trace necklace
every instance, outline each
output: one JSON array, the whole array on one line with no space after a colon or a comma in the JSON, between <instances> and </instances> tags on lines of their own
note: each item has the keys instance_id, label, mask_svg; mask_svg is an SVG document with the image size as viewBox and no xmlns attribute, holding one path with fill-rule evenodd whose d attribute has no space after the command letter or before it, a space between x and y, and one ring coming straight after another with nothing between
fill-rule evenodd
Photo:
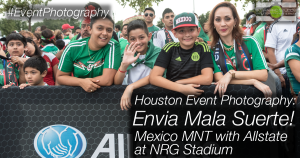
<instances>
[{"instance_id":1,"label":"necklace","mask_svg":"<svg viewBox=\"0 0 300 158\"><path fill-rule=\"evenodd\" d=\"M90 54L89 47L87 47L90 59L90 60L86 62L88 63L94 63L96 61L93 61L95 57L94 55L93 59Z\"/></svg>"},{"instance_id":2,"label":"necklace","mask_svg":"<svg viewBox=\"0 0 300 158\"><path fill-rule=\"evenodd\" d=\"M222 40L223 46L223 47L226 51L230 51L234 48L234 44L229 47L231 48L226 48L223 41Z\"/></svg>"}]
</instances>

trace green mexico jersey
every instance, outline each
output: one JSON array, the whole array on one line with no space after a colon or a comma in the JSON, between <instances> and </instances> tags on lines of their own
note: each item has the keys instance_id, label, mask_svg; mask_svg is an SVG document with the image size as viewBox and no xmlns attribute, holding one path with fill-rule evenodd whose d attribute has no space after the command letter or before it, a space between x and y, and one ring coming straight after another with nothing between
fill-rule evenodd
<instances>
[{"instance_id":1,"label":"green mexico jersey","mask_svg":"<svg viewBox=\"0 0 300 158\"><path fill-rule=\"evenodd\" d=\"M161 29L154 25L150 27L148 27L149 34L151 32L152 33Z\"/></svg>"},{"instance_id":2,"label":"green mexico jersey","mask_svg":"<svg viewBox=\"0 0 300 158\"><path fill-rule=\"evenodd\" d=\"M120 45L116 40L112 39L110 41L108 44L99 50L95 51L90 50L88 46L88 42L90 37L78 40L71 43L65 48L60 60L59 64L58 69L64 72L73 72L74 76L80 78L92 78L103 75L103 69L108 68L118 70L121 62Z\"/></svg>"},{"instance_id":3,"label":"green mexico jersey","mask_svg":"<svg viewBox=\"0 0 300 158\"><path fill-rule=\"evenodd\" d=\"M268 68L265 58L259 45L255 38L254 38L251 36L245 36L244 35L243 40L249 51L249 53L251 56L252 63L253 65L253 70L269 69ZM237 69L238 71L238 66L236 66L236 60L234 49L230 50L232 51L226 51L226 52L231 59L234 65L235 65ZM215 61L214 54L213 56L213 52L211 49L212 60L213 58L214 69L214 73L221 72L218 66ZM234 70L229 60L228 61L226 55L226 62L228 70ZM244 61L245 61L246 57L245 56L241 59ZM231 47L224 44L226 48L230 48Z\"/></svg>"},{"instance_id":4,"label":"green mexico jersey","mask_svg":"<svg viewBox=\"0 0 300 158\"><path fill-rule=\"evenodd\" d=\"M264 27L259 28L261 29L256 29L256 31L253 36L257 40L259 44L261 49L264 50L265 50L265 48L264 43L265 45L264 40L264 31L265 31Z\"/></svg>"},{"instance_id":5,"label":"green mexico jersey","mask_svg":"<svg viewBox=\"0 0 300 158\"><path fill-rule=\"evenodd\" d=\"M258 30L266 25L266 22L262 22L256 29L255 32L257 32L257 30Z\"/></svg>"},{"instance_id":6,"label":"green mexico jersey","mask_svg":"<svg viewBox=\"0 0 300 158\"><path fill-rule=\"evenodd\" d=\"M201 29L201 30L198 36L198 37L202 38L207 44L207 41L210 41L208 36L207 35L204 31L199 21L198 24Z\"/></svg>"},{"instance_id":7,"label":"green mexico jersey","mask_svg":"<svg viewBox=\"0 0 300 158\"><path fill-rule=\"evenodd\" d=\"M288 48L285 53L285 60L284 60L287 73L289 79L291 84L291 86L296 94L298 94L300 91L300 84L296 79L289 65L288 66L288 61L294 59L300 61L300 47L295 44L294 44Z\"/></svg>"},{"instance_id":8,"label":"green mexico jersey","mask_svg":"<svg viewBox=\"0 0 300 158\"><path fill-rule=\"evenodd\" d=\"M55 55L58 53L59 49L53 44L48 44L42 48L42 51L54 54Z\"/></svg>"},{"instance_id":9,"label":"green mexico jersey","mask_svg":"<svg viewBox=\"0 0 300 158\"><path fill-rule=\"evenodd\" d=\"M119 41L120 45L121 54L123 54L125 50L127 43L129 45L128 41L126 39L122 38L121 37Z\"/></svg>"}]
</instances>

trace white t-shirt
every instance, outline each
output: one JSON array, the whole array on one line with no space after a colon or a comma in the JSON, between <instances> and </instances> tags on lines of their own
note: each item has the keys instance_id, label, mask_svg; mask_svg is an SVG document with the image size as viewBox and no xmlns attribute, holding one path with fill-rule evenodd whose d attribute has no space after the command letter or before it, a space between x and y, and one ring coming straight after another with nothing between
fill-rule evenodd
<instances>
[{"instance_id":1,"label":"white t-shirt","mask_svg":"<svg viewBox=\"0 0 300 158\"><path fill-rule=\"evenodd\" d=\"M161 48L163 48L166 43L165 44L166 38L166 37L164 29L157 31L153 38L153 44L158 47ZM174 42L179 42L179 40L173 35L172 31L170 31L168 30L169 33Z\"/></svg>"},{"instance_id":2,"label":"white t-shirt","mask_svg":"<svg viewBox=\"0 0 300 158\"><path fill-rule=\"evenodd\" d=\"M128 71L128 79L127 81L128 85L137 81L149 75L151 70L152 69L147 66L141 63L136 66L132 68ZM139 59L144 59L146 55L141 55L140 54Z\"/></svg>"},{"instance_id":3,"label":"white t-shirt","mask_svg":"<svg viewBox=\"0 0 300 158\"><path fill-rule=\"evenodd\" d=\"M66 46L67 45L70 43L70 39L63 39L63 40Z\"/></svg>"},{"instance_id":4,"label":"white t-shirt","mask_svg":"<svg viewBox=\"0 0 300 158\"><path fill-rule=\"evenodd\" d=\"M277 62L284 60L285 52L288 47L291 46L291 43L293 39L293 35L296 31L296 27L297 21L291 22L279 22L277 21L272 24L271 25L268 31L265 46L266 47L274 48L275 50L275 55ZM286 72L285 66L284 68L280 68L280 72L283 74L287 73Z\"/></svg>"}]
</instances>

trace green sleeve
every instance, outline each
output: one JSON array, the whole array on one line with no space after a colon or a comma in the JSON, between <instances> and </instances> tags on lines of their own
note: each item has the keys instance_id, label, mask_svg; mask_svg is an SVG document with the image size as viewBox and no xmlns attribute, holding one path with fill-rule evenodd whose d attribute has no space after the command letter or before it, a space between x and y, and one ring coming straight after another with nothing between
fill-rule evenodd
<instances>
[{"instance_id":1,"label":"green sleeve","mask_svg":"<svg viewBox=\"0 0 300 158\"><path fill-rule=\"evenodd\" d=\"M59 62L58 69L63 72L70 73L68 72L73 72L74 69L72 55L71 57L72 51L73 50L69 48L70 46L69 44L64 50L64 51Z\"/></svg>"},{"instance_id":2,"label":"green sleeve","mask_svg":"<svg viewBox=\"0 0 300 158\"><path fill-rule=\"evenodd\" d=\"M221 71L215 61L215 58L213 54L215 53L212 51L212 49L210 49L211 51L211 54L214 67L214 73L221 72Z\"/></svg>"},{"instance_id":3,"label":"green sleeve","mask_svg":"<svg viewBox=\"0 0 300 158\"><path fill-rule=\"evenodd\" d=\"M253 37L255 37L259 44L261 49L264 50L265 46L264 48L264 28L261 28L261 29L254 33Z\"/></svg>"},{"instance_id":4,"label":"green sleeve","mask_svg":"<svg viewBox=\"0 0 300 158\"><path fill-rule=\"evenodd\" d=\"M78 35L75 35L71 40L71 41L75 41Z\"/></svg>"},{"instance_id":5,"label":"green sleeve","mask_svg":"<svg viewBox=\"0 0 300 158\"><path fill-rule=\"evenodd\" d=\"M109 46L108 47L110 48L105 50L107 51L104 53L107 53L104 60L105 60L104 65L104 69L107 68L118 70L120 66L121 62L121 61L120 44L117 41L111 42L105 47Z\"/></svg>"},{"instance_id":6,"label":"green sleeve","mask_svg":"<svg viewBox=\"0 0 300 158\"><path fill-rule=\"evenodd\" d=\"M209 38L204 31L199 21L199 26L201 29L200 34L197 36L201 38L207 43L208 40L209 42Z\"/></svg>"},{"instance_id":7,"label":"green sleeve","mask_svg":"<svg viewBox=\"0 0 300 158\"><path fill-rule=\"evenodd\" d=\"M297 51L294 47L296 46L291 45L293 46L291 46L286 50L285 55L285 62L287 63L289 60L294 59L300 61L300 54L298 52L300 51Z\"/></svg>"},{"instance_id":8,"label":"green sleeve","mask_svg":"<svg viewBox=\"0 0 300 158\"><path fill-rule=\"evenodd\" d=\"M252 58L253 70L257 70L268 69L268 67L264 56L260 47L260 46L257 41L254 37L249 36L247 37L246 38L245 43L250 53L251 55L252 53Z\"/></svg>"}]
</instances>

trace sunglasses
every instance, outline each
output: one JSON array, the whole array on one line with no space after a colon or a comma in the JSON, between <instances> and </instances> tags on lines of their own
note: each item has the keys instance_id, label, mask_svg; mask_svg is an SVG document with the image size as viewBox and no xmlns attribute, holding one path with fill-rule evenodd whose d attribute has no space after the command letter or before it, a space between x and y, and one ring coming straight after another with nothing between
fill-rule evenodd
<instances>
[{"instance_id":1,"label":"sunglasses","mask_svg":"<svg viewBox=\"0 0 300 158\"><path fill-rule=\"evenodd\" d=\"M147 17L149 15L151 17L153 17L153 13L147 14L149 13L145 13L145 17Z\"/></svg>"}]
</instances>

